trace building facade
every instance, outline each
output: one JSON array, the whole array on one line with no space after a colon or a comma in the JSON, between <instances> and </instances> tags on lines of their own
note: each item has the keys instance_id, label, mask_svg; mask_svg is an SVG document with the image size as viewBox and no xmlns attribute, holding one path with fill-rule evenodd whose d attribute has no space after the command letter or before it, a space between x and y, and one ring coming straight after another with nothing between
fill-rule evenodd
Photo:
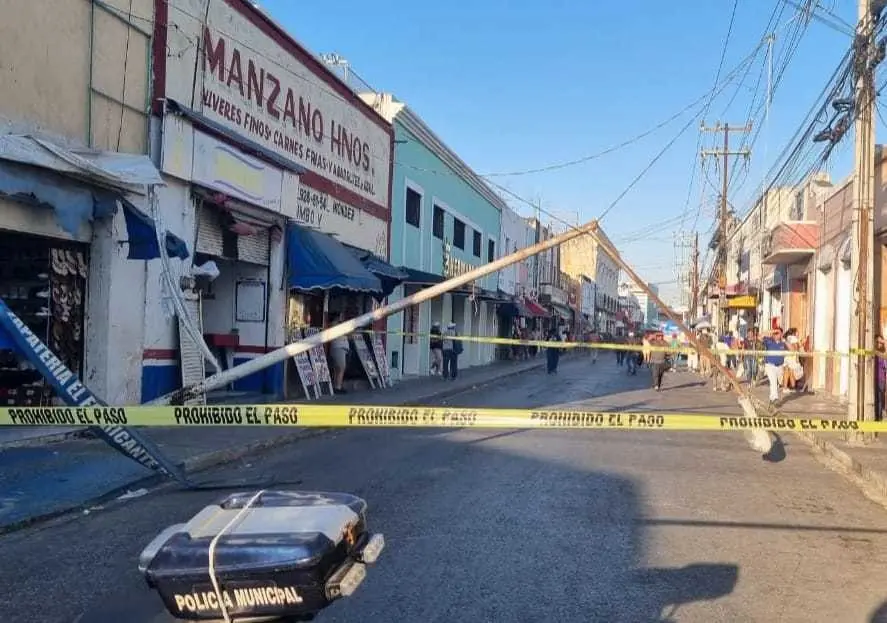
<instances>
[{"instance_id":1,"label":"building facade","mask_svg":"<svg viewBox=\"0 0 887 623\"><path fill-rule=\"evenodd\" d=\"M499 247L503 255L511 254L521 249L531 246L535 243L535 231L526 220L510 208L506 207L501 211L501 224L499 240ZM507 296L524 297L533 285L531 277L535 265L531 258L525 260L499 271L498 276L498 289Z\"/></svg>"},{"instance_id":2,"label":"building facade","mask_svg":"<svg viewBox=\"0 0 887 623\"><path fill-rule=\"evenodd\" d=\"M0 294L29 327L98 396L112 404L138 404L140 396L141 354L146 312L144 293L150 282L149 269L156 263L158 241L150 218L151 188L163 181L146 155L150 141L148 108L151 100L153 0L91 2L78 0L53 6L51 12L38 3L20 2L4 16L4 36L0 42L0 81L6 88L0 118L0 268ZM8 405L57 404L40 377L17 370L15 353L0 348L0 401ZM170 250L171 254L188 255L185 246Z\"/></svg>"},{"instance_id":3,"label":"building facade","mask_svg":"<svg viewBox=\"0 0 887 623\"><path fill-rule=\"evenodd\" d=\"M640 324L646 326L652 326L658 322L659 314L659 310L656 304L644 289L633 283L627 282L622 282L619 287L619 296L629 296L637 301L639 320ZM647 286L654 294L658 295L658 286L648 282Z\"/></svg>"},{"instance_id":4,"label":"building facade","mask_svg":"<svg viewBox=\"0 0 887 623\"><path fill-rule=\"evenodd\" d=\"M246 362L301 336L302 329L319 328L369 310L384 294L383 282L366 267L365 258L388 259L392 127L262 11L245 0L169 0L157 3L153 71L155 156L168 180L160 201L163 222L196 243L194 259L149 268L146 309L166 309L181 296L179 313L152 313L146 318L141 399L147 400L212 373L215 362L221 370ZM238 380L230 389L279 395L300 384L292 361Z\"/></svg>"},{"instance_id":5,"label":"building facade","mask_svg":"<svg viewBox=\"0 0 887 623\"><path fill-rule=\"evenodd\" d=\"M407 269L411 277L391 294L390 300L395 301L500 257L500 221L502 212L509 208L407 105L388 94L369 93L361 96L394 126L396 144L392 194L391 263ZM498 336L496 305L503 300L498 294L499 276L491 274L467 286L388 318L388 355L393 378L430 374L430 356L428 334L433 322L455 323L459 334L475 336ZM495 346L466 341L458 364L468 367L492 362L495 356Z\"/></svg>"},{"instance_id":6,"label":"building facade","mask_svg":"<svg viewBox=\"0 0 887 623\"><path fill-rule=\"evenodd\" d=\"M584 275L596 283L596 309L593 324L593 330L603 333L615 333L618 307L618 287L619 267L607 253L603 252L592 236L580 236L561 245L559 255L560 268L574 279ZM607 244L611 244L605 233L599 229L597 233Z\"/></svg>"}]
</instances>

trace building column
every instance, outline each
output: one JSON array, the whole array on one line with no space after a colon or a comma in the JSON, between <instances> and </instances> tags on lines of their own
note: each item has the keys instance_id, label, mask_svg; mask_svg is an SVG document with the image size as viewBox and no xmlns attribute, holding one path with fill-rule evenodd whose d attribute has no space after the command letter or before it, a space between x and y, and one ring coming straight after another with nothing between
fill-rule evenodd
<instances>
[{"instance_id":1,"label":"building column","mask_svg":"<svg viewBox=\"0 0 887 623\"><path fill-rule=\"evenodd\" d=\"M146 305L145 288L146 262L142 260L127 260L128 245L119 243L127 238L123 211L119 209L116 215L93 222L93 241L90 248L88 294L85 310L85 355L86 365L82 379L95 395L111 405L128 405L141 403L142 351ZM142 204L139 209L146 210Z\"/></svg>"}]
</instances>

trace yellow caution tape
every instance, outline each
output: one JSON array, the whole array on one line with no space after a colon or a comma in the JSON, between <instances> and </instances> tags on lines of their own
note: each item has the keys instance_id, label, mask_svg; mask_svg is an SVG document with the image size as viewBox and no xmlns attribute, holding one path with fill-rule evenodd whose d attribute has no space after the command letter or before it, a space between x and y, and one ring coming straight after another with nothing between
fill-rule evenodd
<instances>
[{"instance_id":1,"label":"yellow caution tape","mask_svg":"<svg viewBox=\"0 0 887 623\"><path fill-rule=\"evenodd\" d=\"M28 407L0 409L0 426L223 426L342 427L402 427L540 429L598 429L696 431L737 431L764 429L775 431L859 432L887 432L887 422L863 422L813 418L798 418L779 415L753 418L734 416L639 412L608 412L577 410L548 410L390 406L373 406L269 404L263 405L178 406L70 407Z\"/></svg>"},{"instance_id":2,"label":"yellow caution tape","mask_svg":"<svg viewBox=\"0 0 887 623\"><path fill-rule=\"evenodd\" d=\"M695 347L683 345L677 348L667 347L656 347L631 344L585 342L567 341L523 340L486 336L474 336L456 335L441 338L466 342L510 346L533 346L540 348L611 350L626 351L666 352L676 354L691 354L696 352ZM718 355L725 354L760 357L771 356L793 356L801 358L822 357L880 356L887 357L887 353L881 353L871 350L853 349L849 352L831 351L769 351L745 349L725 349L712 352ZM429 339L433 335L426 333L415 333L399 331L384 331L364 330L359 332L370 334L391 335L422 339Z\"/></svg>"}]
</instances>

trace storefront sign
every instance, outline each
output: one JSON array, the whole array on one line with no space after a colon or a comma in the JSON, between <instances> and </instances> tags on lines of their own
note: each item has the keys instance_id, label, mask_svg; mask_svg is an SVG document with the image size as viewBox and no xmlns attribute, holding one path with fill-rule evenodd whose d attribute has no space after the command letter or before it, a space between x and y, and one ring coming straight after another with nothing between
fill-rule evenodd
<instances>
[{"instance_id":1,"label":"storefront sign","mask_svg":"<svg viewBox=\"0 0 887 623\"><path fill-rule=\"evenodd\" d=\"M453 253L451 245L446 241L443 245L443 276L448 279L463 275L478 267L456 257Z\"/></svg>"},{"instance_id":2,"label":"storefront sign","mask_svg":"<svg viewBox=\"0 0 887 623\"><path fill-rule=\"evenodd\" d=\"M299 186L298 176L256 159L225 143L194 128L188 120L172 115L164 117L161 169L164 173L188 182L193 182L249 204L255 205L294 219L296 211L295 199Z\"/></svg>"},{"instance_id":3,"label":"storefront sign","mask_svg":"<svg viewBox=\"0 0 887 623\"><path fill-rule=\"evenodd\" d=\"M194 152L192 172L192 181L235 198L276 212L280 211L281 199L282 171L240 152L239 150L196 130L194 134Z\"/></svg>"},{"instance_id":4,"label":"storefront sign","mask_svg":"<svg viewBox=\"0 0 887 623\"><path fill-rule=\"evenodd\" d=\"M292 43L260 26L266 24L265 18L245 2L168 0L167 49L181 52L166 55L166 96L180 102L190 102L208 118L368 200L387 210L391 146L391 127L324 72Z\"/></svg>"},{"instance_id":5,"label":"storefront sign","mask_svg":"<svg viewBox=\"0 0 887 623\"><path fill-rule=\"evenodd\" d=\"M290 216L295 222L334 236L341 242L374 252L377 256L388 258L387 231L386 222L320 191L301 184L298 190L298 199L295 214Z\"/></svg>"},{"instance_id":6,"label":"storefront sign","mask_svg":"<svg viewBox=\"0 0 887 623\"><path fill-rule=\"evenodd\" d=\"M728 299L727 307L736 309L749 308L755 308L757 305L757 300L755 296L751 295L742 295L744 296L739 296Z\"/></svg>"}]
</instances>

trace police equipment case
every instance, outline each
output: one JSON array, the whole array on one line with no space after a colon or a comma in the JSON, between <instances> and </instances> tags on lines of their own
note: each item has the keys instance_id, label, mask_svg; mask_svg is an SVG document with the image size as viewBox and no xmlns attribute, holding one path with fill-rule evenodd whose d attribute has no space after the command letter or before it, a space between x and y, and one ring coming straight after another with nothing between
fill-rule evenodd
<instances>
[{"instance_id":1,"label":"police equipment case","mask_svg":"<svg viewBox=\"0 0 887 623\"><path fill-rule=\"evenodd\" d=\"M371 535L367 530L365 500L350 494L311 492L264 491L234 494L202 510L187 523L170 526L154 539L140 555L139 567L150 587L157 591L171 615L183 620L218 620L226 615L233 621L309 616L324 608L339 597L350 595L365 578L366 565L375 561L384 546L382 534Z\"/></svg>"}]
</instances>

